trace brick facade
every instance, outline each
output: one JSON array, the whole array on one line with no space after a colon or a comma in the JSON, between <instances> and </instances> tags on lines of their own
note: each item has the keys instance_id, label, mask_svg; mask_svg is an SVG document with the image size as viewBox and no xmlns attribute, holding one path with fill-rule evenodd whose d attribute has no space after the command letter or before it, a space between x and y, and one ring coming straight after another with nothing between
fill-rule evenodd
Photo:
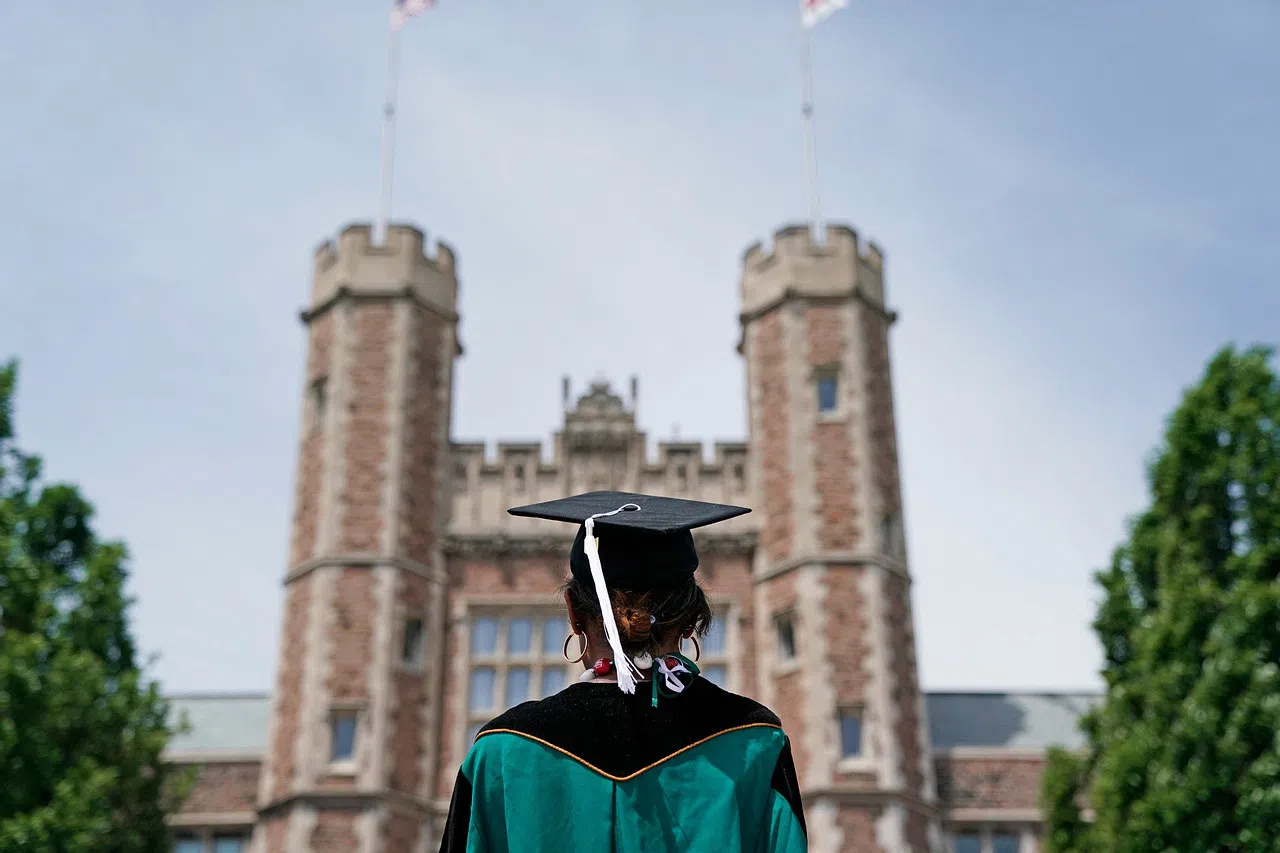
<instances>
[{"instance_id":1,"label":"brick facade","mask_svg":"<svg viewBox=\"0 0 1280 853\"><path fill-rule=\"evenodd\" d=\"M1038 797L1044 765L1044 756L1033 754L1003 756L993 754L980 757L939 756L936 760L939 793L951 810L1035 810L1038 806Z\"/></svg>"},{"instance_id":2,"label":"brick facade","mask_svg":"<svg viewBox=\"0 0 1280 853\"><path fill-rule=\"evenodd\" d=\"M193 787L183 805L184 812L199 814L218 814L253 813L256 809L261 761L245 760L232 762L212 762L193 766L195 778Z\"/></svg>"},{"instance_id":3,"label":"brick facade","mask_svg":"<svg viewBox=\"0 0 1280 853\"><path fill-rule=\"evenodd\" d=\"M458 691L465 677L456 665L445 666L442 675L447 685L442 694L445 698L440 704L438 711L440 723L436 752L437 758L433 791L436 803L443 803L452 789L457 769L461 763L462 757L455 746L460 737L454 733L464 730L465 722ZM466 637L460 627L454 626L443 632L442 638L444 659L451 662L457 662ZM450 577L455 577L456 566L451 566Z\"/></svg>"},{"instance_id":4,"label":"brick facade","mask_svg":"<svg viewBox=\"0 0 1280 853\"><path fill-rule=\"evenodd\" d=\"M403 227L392 228L385 246L373 246L368 227L354 226L317 252L313 304L304 315L310 338L292 550L271 739L257 799L265 829L256 838L258 853L282 853L293 849L383 851L389 837L404 838L404 820L420 827L431 811L426 768L431 750L431 676L437 657L426 653L409 669L402 665L405 622L412 619L427 623L441 592L444 570L438 553L439 531L447 520L438 512L441 448L447 447L457 288L452 251L442 245L428 257L421 232ZM354 719L353 755L336 755L335 720ZM360 801L333 799L341 791L362 796Z\"/></svg>"},{"instance_id":5,"label":"brick facade","mask_svg":"<svg viewBox=\"0 0 1280 853\"><path fill-rule=\"evenodd\" d=\"M772 559L782 559L791 553L793 534L792 518L794 511L789 445L790 435L788 420L780 418L765 419L760 417L755 445L758 451L752 456L759 468L757 496L761 515L761 538L763 547ZM780 312L773 312L760 319L757 325L748 329L743 337L750 342L746 359L748 366L749 394L752 412L787 411L788 395L783 323Z\"/></svg>"},{"instance_id":6,"label":"brick facade","mask_svg":"<svg viewBox=\"0 0 1280 853\"><path fill-rule=\"evenodd\" d=\"M888 344L888 332L891 319L885 313L883 306L860 305L857 310L860 316L860 328L864 351L864 375L863 390L865 395L869 456L868 462L871 470L871 491L878 499L882 519L889 516L900 516L902 509L897 443L897 432L894 413L890 362ZM901 543L890 543L897 547Z\"/></svg>"},{"instance_id":7,"label":"brick facade","mask_svg":"<svg viewBox=\"0 0 1280 853\"><path fill-rule=\"evenodd\" d=\"M921 799L928 800L932 795L925 776L926 763L922 746L924 742L924 729L920 714L919 692L914 634L908 581L899 575L889 574L885 578L888 612L887 616L889 648L892 664L894 689L890 700L897 709L895 737L902 750L901 771L906 790Z\"/></svg>"},{"instance_id":8,"label":"brick facade","mask_svg":"<svg viewBox=\"0 0 1280 853\"><path fill-rule=\"evenodd\" d=\"M317 251L311 306L305 314L308 344L293 526L270 731L260 764L249 759L207 763L177 825L209 813L257 814L253 853L415 853L434 848L476 711L468 708L473 666L469 636L478 613L536 613L540 630L553 630L570 539L563 532L504 515L505 507L593 489L620 489L750 505L756 512L698 534L702 581L726 620L724 657L731 688L760 699L777 711L788 731L810 816L811 849L825 853L936 853L951 809L1030 809L1039 763L944 756L933 765L918 678L901 506L882 257L847 228L832 227L819 247L804 228L782 229L769 250L755 245L743 257L741 346L747 382L748 442L717 444L710 459L698 443L660 443L653 461L631 407L600 382L569 407L549 457L535 444L499 444L496 459L483 445L455 442L450 434L454 358L459 354L455 255L443 244L427 255L422 233L399 225L376 247L366 226L353 226ZM357 721L352 760L330 762L333 720L354 714ZM568 669L538 634L533 657L495 668ZM424 627L422 655L405 660L408 621ZM794 627L794 655L785 654L778 619ZM834 402L817 395L818 381L835 381ZM842 733L852 719L862 735L852 748Z\"/></svg>"},{"instance_id":9,"label":"brick facade","mask_svg":"<svg viewBox=\"0 0 1280 853\"><path fill-rule=\"evenodd\" d=\"M868 701L871 676L864 664L869 658L868 640L870 632L868 605L860 581L864 569L856 566L832 566L827 578L826 591L826 606L829 617L823 643L831 652L834 665L834 687L837 701L844 706L859 706Z\"/></svg>"},{"instance_id":10,"label":"brick facade","mask_svg":"<svg viewBox=\"0 0 1280 853\"><path fill-rule=\"evenodd\" d=\"M731 629L735 639L733 652L738 660L738 682L732 688L747 695L757 695L757 668L750 664L758 659L755 628L757 618L754 598L752 594L753 582L751 561L749 554L704 556L699 569L700 579L709 596L716 601L726 600L732 603L731 613L736 622Z\"/></svg>"},{"instance_id":11,"label":"brick facade","mask_svg":"<svg viewBox=\"0 0 1280 853\"><path fill-rule=\"evenodd\" d=\"M360 305L354 312L354 338L347 357L348 419L343 449L345 479L341 495L345 510L341 517L340 553L376 552L385 522L382 497L388 473L388 437L390 428L389 395L393 337L393 303L382 302Z\"/></svg>"},{"instance_id":12,"label":"brick facade","mask_svg":"<svg viewBox=\"0 0 1280 853\"><path fill-rule=\"evenodd\" d=\"M860 540L865 521L859 517L857 471L858 465L847 419L826 419L820 416L809 427L809 445L814 461L814 478L815 506L818 518L818 549L823 552L846 552L855 548ZM812 371L829 370L838 378L847 359L848 320L849 306L842 304L818 304L806 307L804 336L808 351L807 367Z\"/></svg>"},{"instance_id":13,"label":"brick facade","mask_svg":"<svg viewBox=\"0 0 1280 853\"><path fill-rule=\"evenodd\" d=\"M268 772L263 775L262 798L269 801L283 797L289 789L298 767L296 754L301 705L306 646L301 642L287 643L281 653L274 694L276 705L272 728L272 737L268 745ZM303 577L289 586L285 592L285 606L282 635L288 637L303 637L310 620L314 577Z\"/></svg>"},{"instance_id":14,"label":"brick facade","mask_svg":"<svg viewBox=\"0 0 1280 853\"><path fill-rule=\"evenodd\" d=\"M317 813L314 826L306 839L307 849L320 853L346 853L360 849L360 839L357 833L357 822L361 812L351 808L327 808Z\"/></svg>"},{"instance_id":15,"label":"brick facade","mask_svg":"<svg viewBox=\"0 0 1280 853\"><path fill-rule=\"evenodd\" d=\"M748 366L749 442L762 490L756 496L764 512L755 570L768 600L794 596L798 670L775 669L770 699L784 705L784 719L797 749L801 783L818 809L827 804L838 812L838 849L928 852L938 835L937 804L922 757L921 695L916 673L913 636L905 560L894 535L900 503L887 358L887 329L892 317L883 305L882 258L847 229L828 228L824 245L815 244L807 228L788 228L776 233L771 249L755 246L746 255L742 280L743 353ZM865 806L847 797L875 793Z\"/></svg>"},{"instance_id":16,"label":"brick facade","mask_svg":"<svg viewBox=\"0 0 1280 853\"><path fill-rule=\"evenodd\" d=\"M408 329L412 348L406 385L419 390L406 404L402 457L403 479L402 484L403 496L399 513L399 547L404 555L418 563L429 564L434 560L443 516L440 500L445 472L441 465L441 454L447 445L452 373L452 358L455 336L444 318L415 304L409 308Z\"/></svg>"},{"instance_id":17,"label":"brick facade","mask_svg":"<svg viewBox=\"0 0 1280 853\"><path fill-rule=\"evenodd\" d=\"M864 808L850 807L841 807L838 813L839 845L838 849L844 851L876 851L880 849L876 828L878 820L883 816L881 810L873 807Z\"/></svg>"},{"instance_id":18,"label":"brick facade","mask_svg":"<svg viewBox=\"0 0 1280 853\"><path fill-rule=\"evenodd\" d=\"M390 733L385 746L389 751L391 762L388 786L392 790L412 796L423 797L426 780L423 769L424 755L423 733L427 731L429 698L425 673L421 670L395 667L392 676L392 700ZM400 585L395 598L403 604L405 614L426 614L430 603L431 584L419 576L406 572L397 572L397 581Z\"/></svg>"},{"instance_id":19,"label":"brick facade","mask_svg":"<svg viewBox=\"0 0 1280 853\"><path fill-rule=\"evenodd\" d=\"M344 567L338 572L332 603L333 617L327 644L329 652L325 688L332 704L359 706L365 705L369 699L370 680L369 663L373 656L374 630L373 622L377 614L377 604L374 597L374 576L366 567Z\"/></svg>"}]
</instances>

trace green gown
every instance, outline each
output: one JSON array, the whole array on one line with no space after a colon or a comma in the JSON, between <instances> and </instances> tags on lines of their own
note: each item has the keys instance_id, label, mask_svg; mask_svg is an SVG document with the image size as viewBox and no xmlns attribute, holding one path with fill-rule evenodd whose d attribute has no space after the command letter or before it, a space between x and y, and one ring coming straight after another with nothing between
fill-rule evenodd
<instances>
[{"instance_id":1,"label":"green gown","mask_svg":"<svg viewBox=\"0 0 1280 853\"><path fill-rule=\"evenodd\" d=\"M757 702L725 691L699 676L678 696L663 696L654 708L647 683L630 696L608 682L577 683L542 701L519 705L495 719L480 732L458 774L441 849L442 853L528 853L713 851L717 853L802 853L807 849L806 830L791 749L777 717Z\"/></svg>"}]
</instances>

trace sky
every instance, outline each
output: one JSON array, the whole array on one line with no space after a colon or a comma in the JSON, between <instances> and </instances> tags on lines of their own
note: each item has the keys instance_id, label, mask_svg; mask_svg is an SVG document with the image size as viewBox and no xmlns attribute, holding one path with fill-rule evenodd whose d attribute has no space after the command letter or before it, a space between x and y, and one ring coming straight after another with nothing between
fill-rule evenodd
<instances>
[{"instance_id":1,"label":"sky","mask_svg":"<svg viewBox=\"0 0 1280 853\"><path fill-rule=\"evenodd\" d=\"M925 689L1095 689L1101 655L1089 628L1098 596L1091 581L1145 501L1144 462L1159 442L1165 417L1219 346L1277 341L1279 260L1280 7L1270 0L1021 3L856 0L812 32L821 211L885 247L889 302L901 315L891 340L921 677ZM313 249L348 223L377 213L381 105L386 83L387 5L373 0L191 3L129 0L111 4L0 2L0 357L21 359L17 420L22 447L43 454L50 477L77 481L97 507L100 533L129 543L135 631L166 691L269 690L274 676L302 387L303 309ZM639 421L654 439L744 437L743 369L736 351L738 262L746 246L805 216L797 16L791 0L701 0L697 2L444 0L404 31L394 211L458 250L464 354L456 369L456 439L548 439L560 421L560 378L640 380Z\"/></svg>"}]
</instances>

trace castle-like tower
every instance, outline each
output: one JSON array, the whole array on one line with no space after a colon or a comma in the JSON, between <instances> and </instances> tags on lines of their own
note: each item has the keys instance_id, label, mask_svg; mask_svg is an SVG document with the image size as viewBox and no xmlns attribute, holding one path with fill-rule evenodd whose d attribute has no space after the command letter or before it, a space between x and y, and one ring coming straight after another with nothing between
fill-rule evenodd
<instances>
[{"instance_id":1,"label":"castle-like tower","mask_svg":"<svg viewBox=\"0 0 1280 853\"><path fill-rule=\"evenodd\" d=\"M449 446L453 360L458 351L457 281L452 250L443 245L424 255L424 234L410 227L392 227L385 246L372 245L368 226L353 226L317 251L311 303L302 316L309 336L294 514L278 672L266 755L259 779L257 845L262 851L408 851L419 849L434 787L442 684L438 676L446 586L441 537L448 518L444 489Z\"/></svg>"},{"instance_id":2,"label":"castle-like tower","mask_svg":"<svg viewBox=\"0 0 1280 853\"><path fill-rule=\"evenodd\" d=\"M795 226L776 233L771 250L755 244L745 254L742 277L742 353L746 362L751 472L761 537L753 556L760 698L778 712L792 736L815 851L921 851L942 849L932 765L917 670L905 542L887 332L896 316L886 308L883 254L875 245L862 246L852 229L830 226L823 244L815 244L809 228Z\"/></svg>"},{"instance_id":3,"label":"castle-like tower","mask_svg":"<svg viewBox=\"0 0 1280 853\"><path fill-rule=\"evenodd\" d=\"M436 848L455 773L478 726L508 706L555 692L576 674L559 654L567 628L556 597L571 539L528 520L508 517L504 508L593 489L619 489L752 505L757 511L699 536L702 570L718 619L700 660L707 677L774 707L792 736L816 853L922 853L941 850L933 766L916 666L892 398L882 253L843 227L830 227L819 245L805 228L788 228L745 253L741 318L749 417L747 443L662 443L651 460L632 405L598 382L570 406L549 453L537 444L467 444L451 440L452 364L459 352L456 257L443 244L427 254L421 231L393 225L385 246L372 245L368 226L352 226L318 250L311 304L303 314L309 337L296 500L278 675L257 797L256 853L415 853Z\"/></svg>"}]
</instances>

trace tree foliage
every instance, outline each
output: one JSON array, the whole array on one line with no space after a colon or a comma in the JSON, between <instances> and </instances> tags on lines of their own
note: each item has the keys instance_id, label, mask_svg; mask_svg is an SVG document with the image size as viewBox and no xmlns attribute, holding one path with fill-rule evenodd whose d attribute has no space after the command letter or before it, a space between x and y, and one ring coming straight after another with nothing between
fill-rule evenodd
<instances>
[{"instance_id":1,"label":"tree foliage","mask_svg":"<svg viewBox=\"0 0 1280 853\"><path fill-rule=\"evenodd\" d=\"M91 527L92 508L73 485L42 483L40 459L20 451L14 444L13 401L17 370L13 363L0 366L0 853L90 853L163 853L170 845L164 817L183 785L160 760L171 733L166 704L155 685L141 674L127 620L125 550L122 544L98 541Z\"/></svg>"},{"instance_id":2,"label":"tree foliage","mask_svg":"<svg viewBox=\"0 0 1280 853\"><path fill-rule=\"evenodd\" d=\"M1229 347L1213 357L1200 383L1189 389L1169 420L1164 440L1149 467L1150 507L1131 522L1129 539L1116 549L1110 567L1095 575L1104 595L1093 626L1104 650L1105 700L1082 721L1089 747L1083 756L1057 751L1050 756L1042 789L1051 853L1156 853L1248 853L1280 850L1280 378L1268 367L1272 351L1256 348L1241 352ZM1094 820L1083 822L1079 806L1087 800Z\"/></svg>"}]
</instances>

